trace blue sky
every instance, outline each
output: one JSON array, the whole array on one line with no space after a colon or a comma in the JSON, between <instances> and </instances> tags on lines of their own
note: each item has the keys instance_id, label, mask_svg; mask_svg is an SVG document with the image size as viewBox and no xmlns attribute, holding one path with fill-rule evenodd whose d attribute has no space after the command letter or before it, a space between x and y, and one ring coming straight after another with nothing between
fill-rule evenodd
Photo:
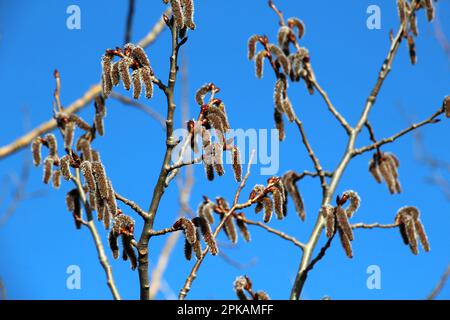
<instances>
[{"instance_id":1,"label":"blue sky","mask_svg":"<svg viewBox=\"0 0 450 320\"><path fill-rule=\"evenodd\" d=\"M362 196L362 205L352 221L391 223L398 208L405 205L419 206L431 245L432 251L414 256L402 242L397 230L356 230L353 244L355 256L352 260L346 258L338 240L310 274L303 293L305 299L321 299L325 294L334 299L422 299L431 291L449 262L450 204L438 188L424 182L430 172L414 159L414 139L408 136L384 148L401 158L400 177L404 193L390 197L385 185L377 185L367 171L370 154L356 158L347 169L337 189L338 194L353 188ZM23 133L23 108L28 109L31 127L40 124L51 116L54 85L53 71L56 67L62 75L62 105L68 105L100 79L100 58L105 48L123 45L127 1L0 1L0 94L2 98L0 145L5 145ZM109 299L110 295L89 234L87 230L75 231L72 218L65 208L64 195L72 186L65 183L58 192L41 183L42 168L33 168L27 188L29 192L45 190L46 196L22 202L10 220L0 228L0 274L10 299ZM273 128L272 99L274 77L268 69L263 80L255 79L253 63L246 59L246 41L252 34L261 33L275 39L278 26L276 17L263 0L238 1L196 0L196 27L182 53L188 64L191 116L196 116L198 111L193 97L196 89L206 82L213 82L221 88L220 97L226 104L232 128ZM344 116L354 124L374 83L389 46L388 30L398 27L396 8L392 1L344 1L334 4L330 1L294 1L278 0L277 4L287 17L297 16L306 23L306 34L301 44L309 49L318 81ZM450 61L434 35L434 29L422 12L418 15L420 34L417 40L418 65L410 66L407 47L403 44L370 118L378 138L394 134L409 124L403 113L416 120L425 119L440 106L450 87ZM116 190L147 209L164 152L164 135L158 123L139 111L109 99L105 136L95 141ZM228 256L248 267L240 271L220 258L207 256L189 295L191 299L235 298L232 288L233 279L242 274L250 275L257 289L266 290L273 298L284 299L288 297L301 255L293 245L252 227L252 242L248 244L241 240L236 247L223 249ZM344 150L346 137L318 95L310 96L301 83L290 86L290 96L323 166L330 171L336 166ZM291 213L284 221L273 221L269 224L306 242L320 206L320 189L317 181L307 179L298 184L306 201L307 219L303 224L289 206ZM194 189L189 202L195 210L203 194L213 198L219 195L231 199L237 187L229 167L226 175L211 182L206 181L202 167L196 164ZM290 169L298 171L311 170L312 166L294 125L288 125L287 138L280 146L280 174ZM147 33L165 8L161 0L137 1L132 41L137 41ZM442 159L450 159L447 137L449 122L444 122L421 129L428 151ZM122 261L113 261L108 251L117 285L123 298L134 299L139 297L138 274ZM182 242L178 242L165 276L170 290L177 294L193 264L184 260ZM170 38L167 30L147 51L156 74L163 79L167 78ZM156 221L156 228L168 227L177 215L177 187L173 183L164 195ZM26 150L0 161L0 177L19 173ZM82 273L81 290L68 290L66 268L70 265L79 265ZM73 3L81 7L81 30L68 30L66 8ZM366 8L374 3L381 8L381 30L368 30ZM367 290L367 268L373 264L381 268L381 290ZM440 0L438 13L444 32L450 37L450 3ZM166 238L160 237L150 242L150 268L154 266ZM267 177L259 175L259 165L255 165L241 199L245 199L253 184L266 182ZM165 115L164 96L158 92L153 100L143 102ZM91 105L80 114L90 120L94 110ZM358 141L359 147L370 142L364 132ZM250 219L263 219L248 208L245 212ZM440 298L450 298L450 286L441 293ZM10 198L0 206L2 213ZM106 233L101 230L102 239L106 242ZM136 215L138 231L142 225ZM177 126L182 126L178 111Z\"/></svg>"}]
</instances>

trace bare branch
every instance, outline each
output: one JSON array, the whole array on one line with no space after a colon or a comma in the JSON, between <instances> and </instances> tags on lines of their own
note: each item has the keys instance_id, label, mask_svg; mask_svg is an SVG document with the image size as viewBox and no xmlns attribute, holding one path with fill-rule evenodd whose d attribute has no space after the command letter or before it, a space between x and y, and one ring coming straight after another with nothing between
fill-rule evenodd
<instances>
[{"instance_id":1,"label":"bare branch","mask_svg":"<svg viewBox=\"0 0 450 320\"><path fill-rule=\"evenodd\" d=\"M446 270L441 277L437 285L427 297L426 299L429 300L433 300L437 297L444 287L447 281L450 276L450 265L448 265Z\"/></svg>"},{"instance_id":2,"label":"bare branch","mask_svg":"<svg viewBox=\"0 0 450 320\"><path fill-rule=\"evenodd\" d=\"M128 206L140 215L144 220L148 218L148 214L142 209L134 202L122 196L116 192L115 195L116 199L122 202Z\"/></svg>"}]
</instances>

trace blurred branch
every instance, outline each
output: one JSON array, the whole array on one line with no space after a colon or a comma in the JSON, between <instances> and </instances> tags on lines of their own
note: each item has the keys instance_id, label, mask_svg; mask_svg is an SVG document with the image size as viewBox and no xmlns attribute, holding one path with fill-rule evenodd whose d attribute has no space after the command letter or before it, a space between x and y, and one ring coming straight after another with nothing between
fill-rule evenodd
<instances>
[{"instance_id":1,"label":"blurred branch","mask_svg":"<svg viewBox=\"0 0 450 320\"><path fill-rule=\"evenodd\" d=\"M450 265L448 265L446 270L441 277L437 285L436 286L428 296L426 299L428 300L432 300L436 298L442 290L444 287L450 275Z\"/></svg>"},{"instance_id":2,"label":"blurred branch","mask_svg":"<svg viewBox=\"0 0 450 320\"><path fill-rule=\"evenodd\" d=\"M50 119L11 143L0 148L0 159L8 156L29 145L33 139L43 134L56 128L57 124L55 119ZM94 85L78 99L68 106L65 110L66 114L76 113L88 105L95 97L101 93L101 84L99 83ZM151 30L142 40L138 42L138 45L144 48L147 47L155 41L159 34L163 31L165 24L163 17L161 17ZM170 10L165 10L165 15L170 14Z\"/></svg>"},{"instance_id":3,"label":"blurred branch","mask_svg":"<svg viewBox=\"0 0 450 320\"><path fill-rule=\"evenodd\" d=\"M135 0L129 0L128 11L126 22L125 36L124 43L125 44L129 43L131 42L132 34L133 19L135 10Z\"/></svg>"},{"instance_id":4,"label":"blurred branch","mask_svg":"<svg viewBox=\"0 0 450 320\"><path fill-rule=\"evenodd\" d=\"M138 102L125 96L120 94L113 91L110 96L123 104L131 106L136 108L144 112L159 123L163 130L165 130L165 120L163 116L158 112L146 105Z\"/></svg>"}]
</instances>

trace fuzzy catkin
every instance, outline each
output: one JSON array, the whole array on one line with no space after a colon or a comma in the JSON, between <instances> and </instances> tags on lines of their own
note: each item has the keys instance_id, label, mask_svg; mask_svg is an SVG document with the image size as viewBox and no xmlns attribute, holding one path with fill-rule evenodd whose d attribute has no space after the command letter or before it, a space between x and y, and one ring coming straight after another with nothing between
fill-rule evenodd
<instances>
[{"instance_id":1,"label":"fuzzy catkin","mask_svg":"<svg viewBox=\"0 0 450 320\"><path fill-rule=\"evenodd\" d=\"M197 241L196 232L196 228L192 221L191 221L186 218L182 217L175 222L173 226L175 228L184 230L185 237L190 244L192 245Z\"/></svg>"},{"instance_id":2,"label":"fuzzy catkin","mask_svg":"<svg viewBox=\"0 0 450 320\"><path fill-rule=\"evenodd\" d=\"M89 190L89 192L95 193L96 185L93 173L92 172L92 168L91 163L87 161L83 161L80 166L81 172L88 186Z\"/></svg>"},{"instance_id":3,"label":"fuzzy catkin","mask_svg":"<svg viewBox=\"0 0 450 320\"><path fill-rule=\"evenodd\" d=\"M114 260L115 259L117 259L119 255L119 249L117 236L113 233L113 230L111 230L108 237L109 246L112 252Z\"/></svg>"},{"instance_id":4,"label":"fuzzy catkin","mask_svg":"<svg viewBox=\"0 0 450 320\"><path fill-rule=\"evenodd\" d=\"M139 69L137 69L132 72L133 94L133 98L135 99L138 99L141 93L142 88Z\"/></svg>"},{"instance_id":5,"label":"fuzzy catkin","mask_svg":"<svg viewBox=\"0 0 450 320\"><path fill-rule=\"evenodd\" d=\"M256 51L256 47L257 43L259 40L260 36L258 35L254 35L250 37L248 41L248 59L251 60L254 58Z\"/></svg>"},{"instance_id":6,"label":"fuzzy catkin","mask_svg":"<svg viewBox=\"0 0 450 320\"><path fill-rule=\"evenodd\" d=\"M354 238L352 229L350 223L349 223L347 215L345 211L342 207L339 206L335 208L335 210L336 220L339 228L344 232L347 238L352 242Z\"/></svg>"},{"instance_id":7,"label":"fuzzy catkin","mask_svg":"<svg viewBox=\"0 0 450 320\"><path fill-rule=\"evenodd\" d=\"M150 66L150 62L147 55L142 47L135 45L137 46L134 46L131 53L133 58L138 61L141 66Z\"/></svg>"},{"instance_id":8,"label":"fuzzy catkin","mask_svg":"<svg viewBox=\"0 0 450 320\"><path fill-rule=\"evenodd\" d=\"M185 25L184 24L184 18L181 5L180 0L170 0L173 14L174 20L178 29L183 29Z\"/></svg>"},{"instance_id":9,"label":"fuzzy catkin","mask_svg":"<svg viewBox=\"0 0 450 320\"><path fill-rule=\"evenodd\" d=\"M152 98L153 94L153 89L152 74L151 76L152 71L150 67L149 66L145 66L141 68L140 67L139 72L140 76L143 83L144 83L145 93L146 98L148 99Z\"/></svg>"},{"instance_id":10,"label":"fuzzy catkin","mask_svg":"<svg viewBox=\"0 0 450 320\"><path fill-rule=\"evenodd\" d=\"M55 189L59 189L60 188L61 180L61 171L58 169L54 171L52 178L52 184Z\"/></svg>"},{"instance_id":11,"label":"fuzzy catkin","mask_svg":"<svg viewBox=\"0 0 450 320\"><path fill-rule=\"evenodd\" d=\"M256 56L255 61L255 71L256 77L261 79L263 76L264 63L264 59L267 55L267 53L265 50L261 50Z\"/></svg>"},{"instance_id":12,"label":"fuzzy catkin","mask_svg":"<svg viewBox=\"0 0 450 320\"><path fill-rule=\"evenodd\" d=\"M130 90L131 86L131 78L129 70L129 67L131 63L131 59L129 58L123 58L119 63L119 70L120 76L122 80L123 85L126 91Z\"/></svg>"},{"instance_id":13,"label":"fuzzy catkin","mask_svg":"<svg viewBox=\"0 0 450 320\"><path fill-rule=\"evenodd\" d=\"M102 199L107 199L108 197L109 186L104 167L103 167L102 163L98 162L91 162L92 170L95 179L96 185L98 189Z\"/></svg>"},{"instance_id":14,"label":"fuzzy catkin","mask_svg":"<svg viewBox=\"0 0 450 320\"><path fill-rule=\"evenodd\" d=\"M231 150L232 163L232 167L234 175L235 180L239 183L242 179L242 168L240 152L237 146L233 146Z\"/></svg>"},{"instance_id":15,"label":"fuzzy catkin","mask_svg":"<svg viewBox=\"0 0 450 320\"><path fill-rule=\"evenodd\" d=\"M78 128L85 131L90 131L91 129L90 125L80 117L78 115L74 114L70 114L69 119L70 121L75 123Z\"/></svg>"},{"instance_id":16,"label":"fuzzy catkin","mask_svg":"<svg viewBox=\"0 0 450 320\"><path fill-rule=\"evenodd\" d=\"M64 130L64 147L66 150L70 150L72 147L73 142L74 138L75 130L75 124L72 122L70 122L66 124Z\"/></svg>"},{"instance_id":17,"label":"fuzzy catkin","mask_svg":"<svg viewBox=\"0 0 450 320\"><path fill-rule=\"evenodd\" d=\"M43 181L46 185L49 182L53 172L52 172L53 170L54 158L50 156L47 156L44 161L43 177Z\"/></svg>"},{"instance_id":18,"label":"fuzzy catkin","mask_svg":"<svg viewBox=\"0 0 450 320\"><path fill-rule=\"evenodd\" d=\"M196 93L195 98L196 102L201 106L202 105L205 103L204 100L206 95L211 92L214 87L214 84L212 83L207 83L200 87Z\"/></svg>"},{"instance_id":19,"label":"fuzzy catkin","mask_svg":"<svg viewBox=\"0 0 450 320\"><path fill-rule=\"evenodd\" d=\"M71 175L70 168L70 158L68 155L64 155L60 160L60 169L63 177L66 181L70 180Z\"/></svg>"},{"instance_id":20,"label":"fuzzy catkin","mask_svg":"<svg viewBox=\"0 0 450 320\"><path fill-rule=\"evenodd\" d=\"M196 26L194 22L194 1L192 0L181 0L181 5L182 3L183 8L185 23L186 27L187 27L192 30L194 30Z\"/></svg>"},{"instance_id":21,"label":"fuzzy catkin","mask_svg":"<svg viewBox=\"0 0 450 320\"><path fill-rule=\"evenodd\" d=\"M201 217L197 217L193 219L193 221L196 226L200 228L201 233L203 236L205 243L207 244L212 255L217 255L218 253L218 247L213 234L210 226L206 219L205 219Z\"/></svg>"},{"instance_id":22,"label":"fuzzy catkin","mask_svg":"<svg viewBox=\"0 0 450 320\"><path fill-rule=\"evenodd\" d=\"M120 61L118 61L112 64L111 73L111 78L112 84L113 86L117 86L119 84L120 80L120 68L119 70L120 65Z\"/></svg>"},{"instance_id":23,"label":"fuzzy catkin","mask_svg":"<svg viewBox=\"0 0 450 320\"><path fill-rule=\"evenodd\" d=\"M300 40L304 35L305 31L305 26L303 22L297 18L294 17L287 20L287 24L292 28L296 28L297 30L297 36Z\"/></svg>"},{"instance_id":24,"label":"fuzzy catkin","mask_svg":"<svg viewBox=\"0 0 450 320\"><path fill-rule=\"evenodd\" d=\"M112 88L111 68L113 68L111 66L113 58L111 55L104 55L102 58L102 90L105 97L108 97L111 92Z\"/></svg>"},{"instance_id":25,"label":"fuzzy catkin","mask_svg":"<svg viewBox=\"0 0 450 320\"><path fill-rule=\"evenodd\" d=\"M450 118L450 96L446 96L443 102L443 109L444 107L445 114L447 118Z\"/></svg>"},{"instance_id":26,"label":"fuzzy catkin","mask_svg":"<svg viewBox=\"0 0 450 320\"><path fill-rule=\"evenodd\" d=\"M45 136L45 137L48 147L50 156L55 157L57 156L57 143L55 135L51 133L50 133Z\"/></svg>"},{"instance_id":27,"label":"fuzzy catkin","mask_svg":"<svg viewBox=\"0 0 450 320\"><path fill-rule=\"evenodd\" d=\"M41 152L42 146L42 138L38 137L34 139L31 145L32 154L33 158L33 163L35 167L39 166L42 160Z\"/></svg>"}]
</instances>

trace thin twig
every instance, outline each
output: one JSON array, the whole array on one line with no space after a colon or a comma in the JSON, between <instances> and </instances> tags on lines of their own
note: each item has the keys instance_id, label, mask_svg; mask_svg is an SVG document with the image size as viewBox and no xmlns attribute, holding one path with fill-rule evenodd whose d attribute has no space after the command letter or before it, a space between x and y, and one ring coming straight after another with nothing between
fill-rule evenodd
<instances>
[{"instance_id":1,"label":"thin twig","mask_svg":"<svg viewBox=\"0 0 450 320\"><path fill-rule=\"evenodd\" d=\"M283 239L291 242L296 246L302 249L303 250L305 246L305 245L299 241L294 237L290 236L283 232L270 227L266 224L258 221L249 220L249 219L238 216L237 218L242 221L250 225L252 225L260 227L271 233L276 235Z\"/></svg>"},{"instance_id":2,"label":"thin twig","mask_svg":"<svg viewBox=\"0 0 450 320\"><path fill-rule=\"evenodd\" d=\"M128 12L126 22L125 36L124 40L124 44L130 43L131 42L132 34L133 19L135 10L135 0L129 0Z\"/></svg>"},{"instance_id":3,"label":"thin twig","mask_svg":"<svg viewBox=\"0 0 450 320\"><path fill-rule=\"evenodd\" d=\"M142 209L134 202L124 197L116 192L115 195L116 199L122 202L128 206L140 215L144 220L148 218L148 213L146 212Z\"/></svg>"},{"instance_id":4,"label":"thin twig","mask_svg":"<svg viewBox=\"0 0 450 320\"><path fill-rule=\"evenodd\" d=\"M437 285L427 297L426 299L429 300L433 300L437 297L444 287L447 281L450 276L450 265L448 265L446 270L442 275Z\"/></svg>"}]
</instances>

